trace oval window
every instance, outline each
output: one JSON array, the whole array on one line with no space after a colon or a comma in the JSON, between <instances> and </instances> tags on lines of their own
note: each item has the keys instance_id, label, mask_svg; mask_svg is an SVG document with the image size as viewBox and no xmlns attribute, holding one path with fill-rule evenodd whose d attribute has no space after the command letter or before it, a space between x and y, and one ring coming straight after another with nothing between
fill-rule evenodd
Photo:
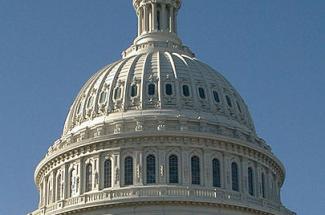
<instances>
[{"instance_id":1,"label":"oval window","mask_svg":"<svg viewBox=\"0 0 325 215\"><path fill-rule=\"evenodd\" d=\"M205 99L206 97L204 89L201 87L197 90L199 90L199 95L201 99Z\"/></svg>"},{"instance_id":2,"label":"oval window","mask_svg":"<svg viewBox=\"0 0 325 215\"><path fill-rule=\"evenodd\" d=\"M226 95L226 100L229 107L232 107L232 103L230 97Z\"/></svg>"},{"instance_id":3,"label":"oval window","mask_svg":"<svg viewBox=\"0 0 325 215\"><path fill-rule=\"evenodd\" d=\"M213 94L215 102L219 103L220 101L219 95L217 91L213 91Z\"/></svg>"},{"instance_id":4,"label":"oval window","mask_svg":"<svg viewBox=\"0 0 325 215\"><path fill-rule=\"evenodd\" d=\"M184 85L182 86L183 94L185 97L189 97L190 96L190 92L189 87L188 85Z\"/></svg>"}]
</instances>

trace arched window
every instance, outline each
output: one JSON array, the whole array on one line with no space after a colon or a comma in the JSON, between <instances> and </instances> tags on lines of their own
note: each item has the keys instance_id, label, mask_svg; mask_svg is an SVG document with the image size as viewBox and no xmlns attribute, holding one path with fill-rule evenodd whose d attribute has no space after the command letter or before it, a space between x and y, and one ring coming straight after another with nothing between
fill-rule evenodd
<instances>
[{"instance_id":1,"label":"arched window","mask_svg":"<svg viewBox=\"0 0 325 215\"><path fill-rule=\"evenodd\" d=\"M171 96L173 94L173 90L172 85L168 83L168 84L165 85L165 91L166 95Z\"/></svg>"},{"instance_id":2,"label":"arched window","mask_svg":"<svg viewBox=\"0 0 325 215\"><path fill-rule=\"evenodd\" d=\"M90 163L86 165L86 180L85 185L86 183L86 187L85 191L88 192L92 190L92 163L91 165Z\"/></svg>"},{"instance_id":3,"label":"arched window","mask_svg":"<svg viewBox=\"0 0 325 215\"><path fill-rule=\"evenodd\" d=\"M131 87L131 97L136 97L137 95L137 93L138 89L137 84L132 84Z\"/></svg>"},{"instance_id":4,"label":"arched window","mask_svg":"<svg viewBox=\"0 0 325 215\"><path fill-rule=\"evenodd\" d=\"M262 197L265 198L266 197L265 186L265 175L263 172L261 175L261 179L262 193Z\"/></svg>"},{"instance_id":5,"label":"arched window","mask_svg":"<svg viewBox=\"0 0 325 215\"><path fill-rule=\"evenodd\" d=\"M226 96L226 100L229 107L232 107L232 103L230 98L227 94Z\"/></svg>"},{"instance_id":6,"label":"arched window","mask_svg":"<svg viewBox=\"0 0 325 215\"><path fill-rule=\"evenodd\" d=\"M218 159L213 159L212 161L212 165L213 181L213 186L216 187L221 187L221 182L220 167L220 163Z\"/></svg>"},{"instance_id":7,"label":"arched window","mask_svg":"<svg viewBox=\"0 0 325 215\"><path fill-rule=\"evenodd\" d=\"M56 199L57 201L61 200L61 185L62 187L61 176L62 178L61 174L59 174L57 175L56 188Z\"/></svg>"},{"instance_id":8,"label":"arched window","mask_svg":"<svg viewBox=\"0 0 325 215\"><path fill-rule=\"evenodd\" d=\"M219 103L220 101L219 95L217 91L213 91L213 94L215 102Z\"/></svg>"},{"instance_id":9,"label":"arched window","mask_svg":"<svg viewBox=\"0 0 325 215\"><path fill-rule=\"evenodd\" d=\"M70 184L69 189L69 193L70 197L74 197L77 193L78 189L77 178L77 173L75 168L74 168L70 170L70 176L69 174L70 181L69 186Z\"/></svg>"},{"instance_id":10,"label":"arched window","mask_svg":"<svg viewBox=\"0 0 325 215\"><path fill-rule=\"evenodd\" d=\"M107 91L105 90L103 91L102 91L100 95L99 102L101 104L105 103L107 99Z\"/></svg>"},{"instance_id":11,"label":"arched window","mask_svg":"<svg viewBox=\"0 0 325 215\"><path fill-rule=\"evenodd\" d=\"M152 84L152 83L148 85L148 95L152 96L155 95L155 84Z\"/></svg>"},{"instance_id":12,"label":"arched window","mask_svg":"<svg viewBox=\"0 0 325 215\"><path fill-rule=\"evenodd\" d=\"M115 101L116 99L120 99L121 95L121 88L120 87L116 87L114 91L114 97Z\"/></svg>"},{"instance_id":13,"label":"arched window","mask_svg":"<svg viewBox=\"0 0 325 215\"><path fill-rule=\"evenodd\" d=\"M147 166L146 172L147 184L151 184L156 183L156 163L155 156L153 155L148 155L146 159L146 168Z\"/></svg>"},{"instance_id":14,"label":"arched window","mask_svg":"<svg viewBox=\"0 0 325 215\"><path fill-rule=\"evenodd\" d=\"M185 97L189 97L190 96L190 92L189 87L188 85L183 85L182 88L183 94Z\"/></svg>"},{"instance_id":15,"label":"arched window","mask_svg":"<svg viewBox=\"0 0 325 215\"><path fill-rule=\"evenodd\" d=\"M237 163L233 162L231 165L232 181L232 190L235 191L239 191L239 178L238 167Z\"/></svg>"},{"instance_id":16,"label":"arched window","mask_svg":"<svg viewBox=\"0 0 325 215\"><path fill-rule=\"evenodd\" d=\"M192 180L192 184L195 185L200 185L200 161L199 157L195 156L194 155L191 159L191 166Z\"/></svg>"},{"instance_id":17,"label":"arched window","mask_svg":"<svg viewBox=\"0 0 325 215\"><path fill-rule=\"evenodd\" d=\"M205 91L202 87L199 87L198 91L199 89L199 95L201 99L205 99L206 98Z\"/></svg>"},{"instance_id":18,"label":"arched window","mask_svg":"<svg viewBox=\"0 0 325 215\"><path fill-rule=\"evenodd\" d=\"M253 196L254 194L254 175L253 170L250 166L248 169L248 188L249 194Z\"/></svg>"},{"instance_id":19,"label":"arched window","mask_svg":"<svg viewBox=\"0 0 325 215\"><path fill-rule=\"evenodd\" d=\"M173 155L169 156L169 183L178 183L178 157L176 155Z\"/></svg>"},{"instance_id":20,"label":"arched window","mask_svg":"<svg viewBox=\"0 0 325 215\"><path fill-rule=\"evenodd\" d=\"M125 158L124 169L124 179L125 185L132 185L133 183L133 158L129 156Z\"/></svg>"},{"instance_id":21,"label":"arched window","mask_svg":"<svg viewBox=\"0 0 325 215\"><path fill-rule=\"evenodd\" d=\"M111 166L111 161L112 160L108 159L106 161L105 159L104 166L104 188L108 188L112 186L111 179L112 175L111 172L112 164Z\"/></svg>"}]
</instances>

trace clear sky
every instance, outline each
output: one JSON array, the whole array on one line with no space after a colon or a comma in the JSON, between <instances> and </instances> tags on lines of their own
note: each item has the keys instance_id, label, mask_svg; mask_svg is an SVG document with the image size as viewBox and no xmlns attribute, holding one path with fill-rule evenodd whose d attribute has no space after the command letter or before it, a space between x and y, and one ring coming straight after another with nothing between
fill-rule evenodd
<instances>
[{"instance_id":1,"label":"clear sky","mask_svg":"<svg viewBox=\"0 0 325 215\"><path fill-rule=\"evenodd\" d=\"M195 52L198 58L223 73L241 94L246 101L253 116L258 134L272 146L274 152L286 166L287 175L282 194L283 203L300 215L323 215L325 210L325 94L325 0L183 0L183 7L179 15L179 34L185 44ZM136 18L130 0L4 0L0 0L0 169L0 215L22 215L37 208L38 194L33 181L34 169L49 147L60 136L68 109L81 86L97 69L120 58L120 53L129 46L136 33Z\"/></svg>"}]
</instances>

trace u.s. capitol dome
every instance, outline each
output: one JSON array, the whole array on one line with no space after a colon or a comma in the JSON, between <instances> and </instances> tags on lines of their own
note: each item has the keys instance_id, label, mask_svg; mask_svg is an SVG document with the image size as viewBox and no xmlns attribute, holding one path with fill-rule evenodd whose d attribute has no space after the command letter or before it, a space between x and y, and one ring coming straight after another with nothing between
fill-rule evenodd
<instances>
[{"instance_id":1,"label":"u.s. capitol dome","mask_svg":"<svg viewBox=\"0 0 325 215\"><path fill-rule=\"evenodd\" d=\"M262 214L267 215L291 215L295 214L283 206L280 199L280 191L285 179L285 171L283 165L274 155L265 141L257 136L247 105L231 84L219 73L196 58L189 48L183 45L177 34L177 15L182 0L132 0L138 17L138 36L130 48L123 52L123 59L106 66L93 75L80 91L69 111L61 138L52 145L45 157L38 165L35 172L35 181L40 194L39 207L31 215L77 214L88 215L147 214L166 214L170 215L193 214L242 215Z\"/></svg>"}]
</instances>

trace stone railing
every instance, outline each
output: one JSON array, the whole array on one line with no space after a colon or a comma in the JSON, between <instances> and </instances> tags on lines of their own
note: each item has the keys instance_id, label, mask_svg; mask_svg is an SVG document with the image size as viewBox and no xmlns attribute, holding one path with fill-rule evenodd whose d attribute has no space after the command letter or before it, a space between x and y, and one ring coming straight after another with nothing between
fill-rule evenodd
<instances>
[{"instance_id":1,"label":"stone railing","mask_svg":"<svg viewBox=\"0 0 325 215\"><path fill-rule=\"evenodd\" d=\"M80 196L67 199L50 205L34 212L29 215L47 215L60 213L60 210L69 211L70 208L78 206L82 208L86 207L91 204L92 206L96 205L101 206L107 204L134 202L157 201L181 201L214 203L224 205L232 205L245 208L247 207L272 214L281 215L295 215L295 214L279 204L263 199L251 197L241 193L234 192L215 189L207 189L173 186L146 186L144 187L132 187L122 188L115 190L106 190L84 194Z\"/></svg>"}]
</instances>

